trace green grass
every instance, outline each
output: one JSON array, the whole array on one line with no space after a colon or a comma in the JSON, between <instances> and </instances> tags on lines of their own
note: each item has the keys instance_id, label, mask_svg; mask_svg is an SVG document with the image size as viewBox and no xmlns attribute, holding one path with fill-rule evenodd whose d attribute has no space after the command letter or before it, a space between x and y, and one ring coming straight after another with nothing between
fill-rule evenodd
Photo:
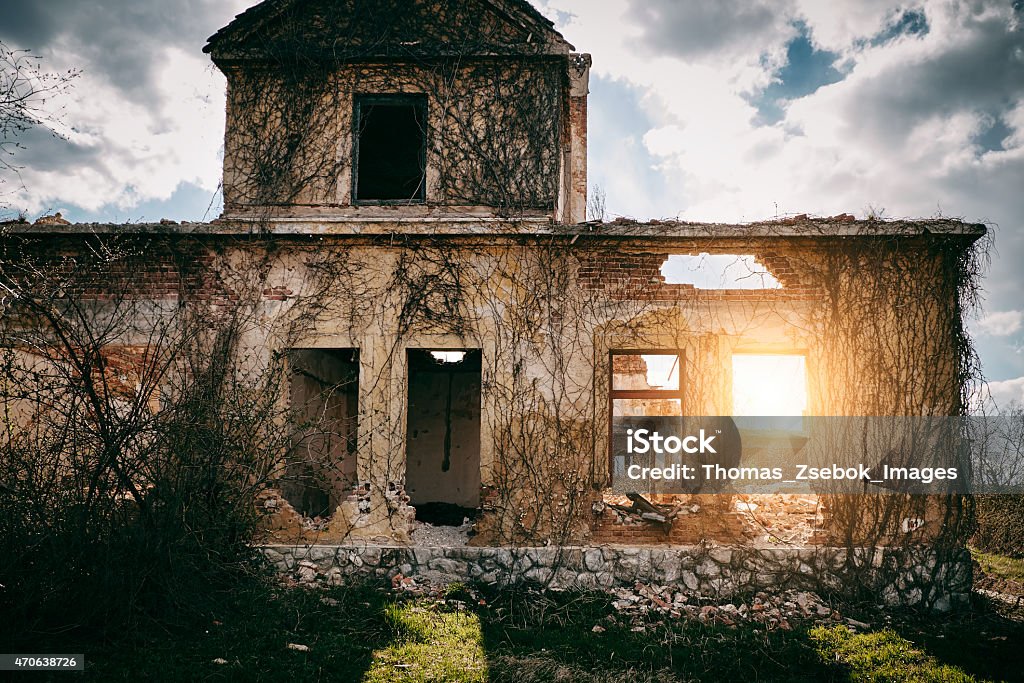
<instances>
[{"instance_id":1,"label":"green grass","mask_svg":"<svg viewBox=\"0 0 1024 683\"><path fill-rule=\"evenodd\" d=\"M484 651L479 616L463 610L453 612L440 610L415 603L390 605L385 612L392 627L394 639L391 644L375 651L370 668L363 679L367 683L390 683L394 681L424 681L482 683L487 682L487 663Z\"/></svg>"},{"instance_id":2,"label":"green grass","mask_svg":"<svg viewBox=\"0 0 1024 683\"><path fill-rule=\"evenodd\" d=\"M849 681L860 682L891 681L914 681L942 683L968 683L980 680L954 666L944 665L889 629L865 634L854 634L844 627L816 628L810 632L811 640L816 643L819 654L826 661L833 661L849 669Z\"/></svg>"},{"instance_id":3,"label":"green grass","mask_svg":"<svg viewBox=\"0 0 1024 683\"><path fill-rule=\"evenodd\" d=\"M1024 583L1024 559L1017 559L995 554L985 553L972 548L971 553L973 558L977 561L985 573L998 578Z\"/></svg>"},{"instance_id":4,"label":"green grass","mask_svg":"<svg viewBox=\"0 0 1024 683\"><path fill-rule=\"evenodd\" d=\"M549 682L612 683L667 683L671 681L975 681L1019 678L1024 666L1018 643L1024 642L1024 629L967 615L968 622L912 616L865 634L852 634L844 626L771 632L749 625L731 628L647 617L639 632L610 618L614 613L607 595L529 591L484 592L481 597L461 587L443 599L403 598L372 587L338 588L323 592L279 588L253 582L211 601L205 613L170 624L150 624L112 643L52 639L41 651L85 651L88 681L328 681L375 683L445 681L464 683L526 683ZM288 649L289 642L309 647L308 652ZM882 615L874 614L871 623L883 623Z\"/></svg>"}]
</instances>

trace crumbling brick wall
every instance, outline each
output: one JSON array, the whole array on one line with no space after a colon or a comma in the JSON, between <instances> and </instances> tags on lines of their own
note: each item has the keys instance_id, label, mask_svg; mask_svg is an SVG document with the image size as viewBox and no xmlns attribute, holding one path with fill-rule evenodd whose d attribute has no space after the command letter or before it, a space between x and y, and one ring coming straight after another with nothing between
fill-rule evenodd
<instances>
[{"instance_id":1,"label":"crumbling brick wall","mask_svg":"<svg viewBox=\"0 0 1024 683\"><path fill-rule=\"evenodd\" d=\"M698 296L722 300L806 300L817 291L806 275L802 277L793 254L780 253L779 249L749 249L754 255L782 285L783 289L726 289L697 291L694 285L667 283L660 270L670 255L695 255L700 253L723 254L748 253L742 251L694 245L687 251L686 247L660 252L622 252L613 248L584 254L580 260L579 277L580 285L586 289L599 292L613 298L671 302Z\"/></svg>"},{"instance_id":2,"label":"crumbling brick wall","mask_svg":"<svg viewBox=\"0 0 1024 683\"><path fill-rule=\"evenodd\" d=\"M354 488L316 538L407 537L412 510L403 491L406 432L406 348L480 349L483 357L483 409L480 456L481 479L487 493L475 543L561 543L588 538L659 542L665 539L594 518L593 503L601 501L608 481L609 351L619 348L682 349L687 363L684 408L689 414L729 414L729 394L721 369L730 352L741 345L801 349L810 359L811 411L822 413L846 400L829 394L836 382L815 373L826 348L815 332L813 313L833 294L821 274L836 275L822 265L841 241L778 236L676 238L634 234L547 238L513 235L306 235L156 234L166 228L136 226L140 257L128 273L134 297L181 298L185 304L215 308L242 298L262 322L247 332L241 347L259 355L299 348L358 348L360 359L359 416ZM753 253L783 285L771 290L703 290L665 283L659 270L670 253ZM5 237L7 263L16 263L35 250L56 260L86 253L91 236ZM930 341L903 361L919 371L950 362ZM922 318L888 320L895 330L931 322L945 330L956 310L939 306ZM676 540L717 533L696 516L680 525ZM896 266L941 279L943 271L923 269L911 250ZM106 295L99 277L77 293L100 302ZM723 525L721 535L732 540L744 536L739 521ZM304 306L316 312L296 327L293 312ZM844 284L866 274L848 269L835 278ZM927 250L927 238L917 248L903 239L898 248ZM863 305L857 315L878 315L878 309ZM240 295L246 282L255 296L251 301ZM950 387L931 387L940 396Z\"/></svg>"}]
</instances>

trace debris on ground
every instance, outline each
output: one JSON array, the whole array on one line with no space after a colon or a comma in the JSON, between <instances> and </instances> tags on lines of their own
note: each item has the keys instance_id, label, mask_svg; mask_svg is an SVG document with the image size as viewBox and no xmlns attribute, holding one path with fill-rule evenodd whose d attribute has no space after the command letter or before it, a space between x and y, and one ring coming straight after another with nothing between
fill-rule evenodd
<instances>
[{"instance_id":1,"label":"debris on ground","mask_svg":"<svg viewBox=\"0 0 1024 683\"><path fill-rule=\"evenodd\" d=\"M812 591L790 590L774 593L762 591L745 598L715 598L688 591L684 592L675 587L637 582L632 588L622 587L610 588L608 593L613 611L591 629L595 633L603 633L610 628L624 628L639 632L671 622L692 622L733 628L743 625L762 627L767 631L779 630L788 631L798 625L815 626L845 625L853 631L870 631L872 624L847 617L822 597ZM392 591L410 598L428 598L443 604L464 606L471 602L483 606L489 604L479 589L469 586L461 586L459 599L455 601L449 593L449 587L424 576L409 577L398 572L390 581Z\"/></svg>"},{"instance_id":2,"label":"debris on ground","mask_svg":"<svg viewBox=\"0 0 1024 683\"><path fill-rule=\"evenodd\" d=\"M432 582L428 576L418 576L414 577L404 576L400 573L392 577L391 582L391 586L393 591L406 594L410 596L437 597L443 595L447 590L447 586L442 582Z\"/></svg>"},{"instance_id":3,"label":"debris on ground","mask_svg":"<svg viewBox=\"0 0 1024 683\"><path fill-rule=\"evenodd\" d=\"M410 535L413 545L431 547L447 547L468 545L469 540L474 524L469 518L464 518L462 524L458 526L451 526L435 525L420 521L414 521Z\"/></svg>"},{"instance_id":4,"label":"debris on ground","mask_svg":"<svg viewBox=\"0 0 1024 683\"><path fill-rule=\"evenodd\" d=\"M790 590L778 593L759 592L749 600L736 602L725 602L690 593L684 593L669 587L637 582L633 588L613 588L611 592L615 614L608 617L609 625L637 628L658 620L690 620L708 624L734 627L743 624L763 625L766 630L790 630L797 621L814 625L831 625L842 623L859 630L869 630L869 624L844 617L815 592Z\"/></svg>"},{"instance_id":5,"label":"debris on ground","mask_svg":"<svg viewBox=\"0 0 1024 683\"><path fill-rule=\"evenodd\" d=\"M750 533L754 544L769 545L785 544L802 546L814 543L814 539L819 535L824 523L823 510L818 500L813 496L794 494L783 494L765 495L752 494L737 496L732 508L743 517L745 525Z\"/></svg>"},{"instance_id":6,"label":"debris on ground","mask_svg":"<svg viewBox=\"0 0 1024 683\"><path fill-rule=\"evenodd\" d=\"M672 520L681 515L694 514L701 508L697 505L691 505L688 501L671 504L655 504L636 492L625 494L630 504L626 505L610 500L593 509L596 514L600 514L607 507L615 513L619 524L640 524L651 523L670 529Z\"/></svg>"}]
</instances>

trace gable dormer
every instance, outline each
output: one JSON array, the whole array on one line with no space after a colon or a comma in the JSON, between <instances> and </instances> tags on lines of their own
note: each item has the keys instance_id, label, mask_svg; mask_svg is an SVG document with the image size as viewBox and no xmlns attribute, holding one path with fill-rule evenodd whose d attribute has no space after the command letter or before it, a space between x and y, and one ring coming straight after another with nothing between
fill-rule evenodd
<instances>
[{"instance_id":1,"label":"gable dormer","mask_svg":"<svg viewBox=\"0 0 1024 683\"><path fill-rule=\"evenodd\" d=\"M586 218L586 105L589 55L577 55L549 21L524 0L268 0L244 12L211 38L205 50L229 80L224 167L225 218L254 218L263 216L416 217L490 216L578 222Z\"/></svg>"}]
</instances>

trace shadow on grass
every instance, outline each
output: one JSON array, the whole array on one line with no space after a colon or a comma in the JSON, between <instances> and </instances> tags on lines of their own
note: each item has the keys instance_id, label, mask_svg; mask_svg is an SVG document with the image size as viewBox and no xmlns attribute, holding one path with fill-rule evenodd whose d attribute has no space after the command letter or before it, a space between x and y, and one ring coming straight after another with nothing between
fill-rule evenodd
<instances>
[{"instance_id":1,"label":"shadow on grass","mask_svg":"<svg viewBox=\"0 0 1024 683\"><path fill-rule=\"evenodd\" d=\"M940 616L909 613L893 613L890 621L892 630L913 643L941 663L959 668L981 679L999 681L1024 681L1024 623L1020 619L1003 616L994 604L975 594L971 610L958 613Z\"/></svg>"},{"instance_id":2,"label":"shadow on grass","mask_svg":"<svg viewBox=\"0 0 1024 683\"><path fill-rule=\"evenodd\" d=\"M96 642L84 634L33 638L35 652L85 652L86 680L110 681L359 681L370 668L374 651L387 645L394 638L394 626L387 612L392 601L381 591L364 586L326 592L281 588L256 579L214 599L204 611L176 623L151 623L112 642ZM66 680L67 673L60 673L46 680ZM289 644L304 646L309 650L289 648Z\"/></svg>"},{"instance_id":3,"label":"shadow on grass","mask_svg":"<svg viewBox=\"0 0 1024 683\"><path fill-rule=\"evenodd\" d=\"M618 622L607 596L580 594L530 594L510 593L496 595L481 619L491 682L575 681L597 683L676 681L816 681L845 680L845 673L822 661L805 631L766 631L745 626L737 628L676 621L662 621L652 614L640 624Z\"/></svg>"},{"instance_id":4,"label":"shadow on grass","mask_svg":"<svg viewBox=\"0 0 1024 683\"><path fill-rule=\"evenodd\" d=\"M481 619L491 681L523 683L555 681L594 683L696 681L908 681L965 682L1024 679L1021 624L1001 620L990 612L976 612L955 617L903 614L885 621L885 613L874 613L874 624L885 624L865 633L854 633L843 625L768 631L762 626L749 623L734 627L665 619L653 613L625 622L615 614L607 597L598 595L512 592L494 595Z\"/></svg>"},{"instance_id":5,"label":"shadow on grass","mask_svg":"<svg viewBox=\"0 0 1024 683\"><path fill-rule=\"evenodd\" d=\"M586 683L666 683L674 681L961 681L1019 679L1022 663L1020 624L998 624L999 632L979 615L944 619L894 615L886 628L855 635L842 626L768 631L761 625L747 623L736 627L665 618L653 612L626 620L615 612L609 596L595 593L548 592L526 587L502 591L454 587L441 599L396 595L371 585L324 590L285 589L256 581L235 587L192 618L176 624L152 624L115 642L100 644L56 639L32 649L38 652L86 652L87 681L327 681L375 683L449 681L461 683L531 683L563 681ZM876 613L875 625L882 624L885 615ZM289 642L309 649L289 649ZM65 674L56 674L50 680L64 680Z\"/></svg>"}]
</instances>

